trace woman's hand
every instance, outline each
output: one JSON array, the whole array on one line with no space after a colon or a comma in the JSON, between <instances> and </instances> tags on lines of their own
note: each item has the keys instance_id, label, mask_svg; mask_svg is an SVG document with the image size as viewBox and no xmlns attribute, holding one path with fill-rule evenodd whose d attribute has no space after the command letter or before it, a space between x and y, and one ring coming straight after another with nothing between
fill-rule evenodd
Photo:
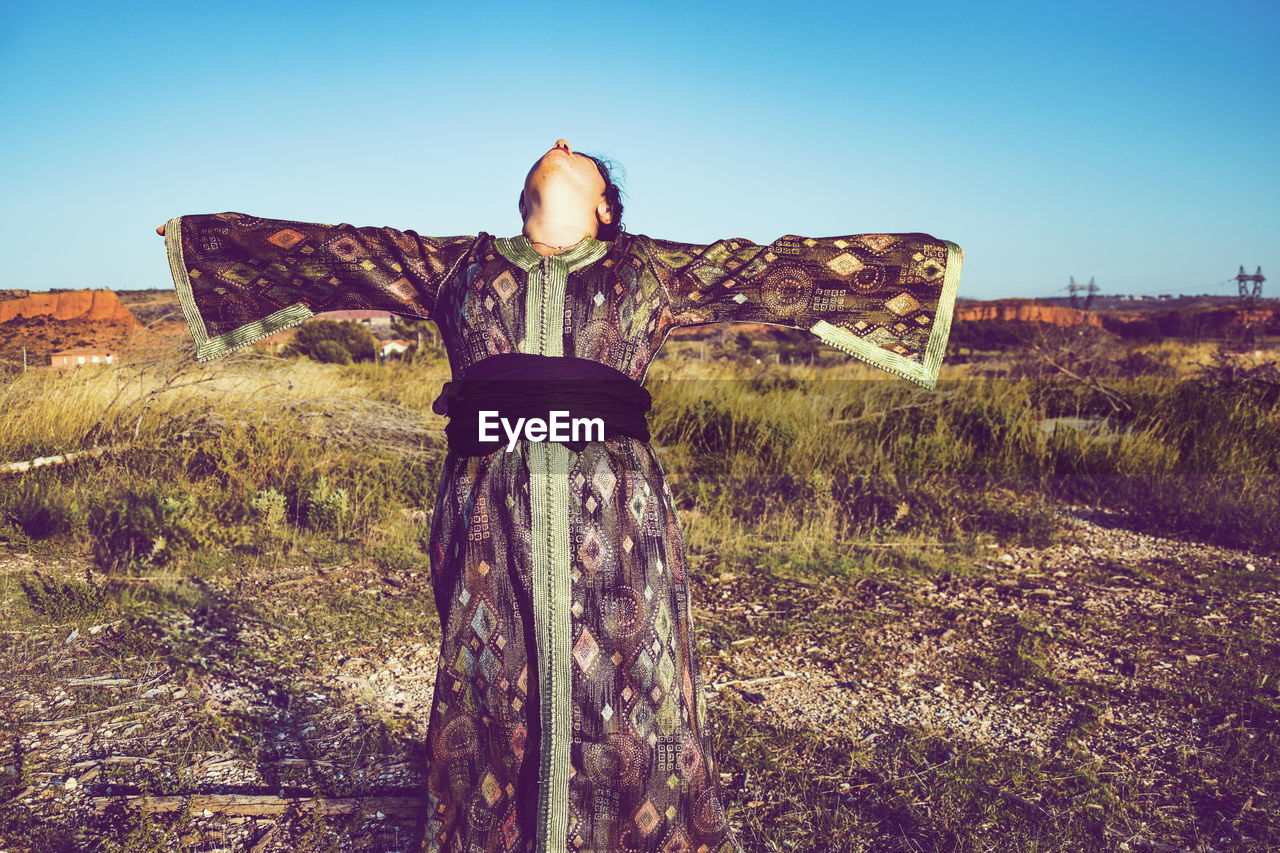
<instances>
[{"instance_id":1,"label":"woman's hand","mask_svg":"<svg viewBox=\"0 0 1280 853\"><path fill-rule=\"evenodd\" d=\"M165 234L165 227L166 226L162 225L158 227L157 226L156 231L159 235L164 236Z\"/></svg>"}]
</instances>

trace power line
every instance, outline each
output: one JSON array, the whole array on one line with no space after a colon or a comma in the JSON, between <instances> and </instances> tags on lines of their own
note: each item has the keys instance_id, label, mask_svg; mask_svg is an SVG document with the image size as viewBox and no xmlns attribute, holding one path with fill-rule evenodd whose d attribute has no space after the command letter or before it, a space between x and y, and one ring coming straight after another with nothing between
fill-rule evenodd
<instances>
[{"instance_id":1,"label":"power line","mask_svg":"<svg viewBox=\"0 0 1280 853\"><path fill-rule=\"evenodd\" d=\"M1076 293L1097 293L1099 297L1122 295L1130 295L1134 296L1170 294L1172 290L1168 287L1148 290L1128 290L1111 294L1103 293L1101 287L1094 284L1094 280L1092 276L1089 284L1076 283L1072 275L1068 284L1053 291L1054 295L1066 291L1074 299ZM1216 289L1236 289L1237 285L1236 276L1219 282L1202 286L1209 290ZM1189 286L1180 286L1175 289L1183 292L1177 295L1201 295L1185 293Z\"/></svg>"}]
</instances>

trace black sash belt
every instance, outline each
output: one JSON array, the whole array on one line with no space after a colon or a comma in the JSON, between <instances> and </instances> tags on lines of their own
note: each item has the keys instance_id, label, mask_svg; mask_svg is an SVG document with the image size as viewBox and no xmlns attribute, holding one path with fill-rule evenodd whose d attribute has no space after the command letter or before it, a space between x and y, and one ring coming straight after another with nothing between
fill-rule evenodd
<instances>
[{"instance_id":1,"label":"black sash belt","mask_svg":"<svg viewBox=\"0 0 1280 853\"><path fill-rule=\"evenodd\" d=\"M450 452L462 456L484 455L508 448L509 438L501 423L491 416L489 433L498 439L482 442L479 437L480 410L495 411L514 427L518 418L538 418L551 423L551 411L568 411L562 430L572 436L569 426L574 418L602 418L605 438L623 435L649 441L646 415L651 405L651 396L639 383L612 367L593 360L569 356L554 357L522 353L506 353L487 357L471 365L460 378L447 382L431 407L435 413L450 417L446 430ZM582 452L588 441L567 439L560 442L576 452ZM595 435L580 430L581 435Z\"/></svg>"}]
</instances>

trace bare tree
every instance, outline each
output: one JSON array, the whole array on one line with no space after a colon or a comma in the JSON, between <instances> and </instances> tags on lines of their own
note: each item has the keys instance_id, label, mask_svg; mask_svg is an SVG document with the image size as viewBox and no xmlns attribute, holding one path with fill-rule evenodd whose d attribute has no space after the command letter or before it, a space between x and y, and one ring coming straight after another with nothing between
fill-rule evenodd
<instances>
[{"instance_id":1,"label":"bare tree","mask_svg":"<svg viewBox=\"0 0 1280 853\"><path fill-rule=\"evenodd\" d=\"M1120 392L1102 382L1103 378L1113 373L1118 354L1116 337L1097 327L1084 325L1060 326L1044 323L1034 323L1021 337L1026 350L1032 357L1029 361L1015 361L1014 374L1025 377L1042 377L1061 374L1093 391L1105 399L1114 414L1131 414L1134 408Z\"/></svg>"}]
</instances>

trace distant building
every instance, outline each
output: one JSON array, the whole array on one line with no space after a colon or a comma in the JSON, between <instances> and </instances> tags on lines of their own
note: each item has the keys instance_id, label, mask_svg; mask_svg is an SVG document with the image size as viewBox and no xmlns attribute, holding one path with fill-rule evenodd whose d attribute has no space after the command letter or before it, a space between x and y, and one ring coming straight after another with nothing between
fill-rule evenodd
<instances>
[{"instance_id":1,"label":"distant building","mask_svg":"<svg viewBox=\"0 0 1280 853\"><path fill-rule=\"evenodd\" d=\"M84 348L54 352L50 354L50 366L58 369L72 368L87 364L109 364L114 362L115 353L105 349Z\"/></svg>"},{"instance_id":2,"label":"distant building","mask_svg":"<svg viewBox=\"0 0 1280 853\"><path fill-rule=\"evenodd\" d=\"M391 354L402 355L406 352L409 346L409 342L399 339L393 339L391 340L383 341L380 352L381 357L385 359Z\"/></svg>"},{"instance_id":3,"label":"distant building","mask_svg":"<svg viewBox=\"0 0 1280 853\"><path fill-rule=\"evenodd\" d=\"M390 334L392 326L393 313L389 312L376 310L341 310L318 313L316 317L337 322L348 321L356 322L367 327L376 337L380 334Z\"/></svg>"}]
</instances>

